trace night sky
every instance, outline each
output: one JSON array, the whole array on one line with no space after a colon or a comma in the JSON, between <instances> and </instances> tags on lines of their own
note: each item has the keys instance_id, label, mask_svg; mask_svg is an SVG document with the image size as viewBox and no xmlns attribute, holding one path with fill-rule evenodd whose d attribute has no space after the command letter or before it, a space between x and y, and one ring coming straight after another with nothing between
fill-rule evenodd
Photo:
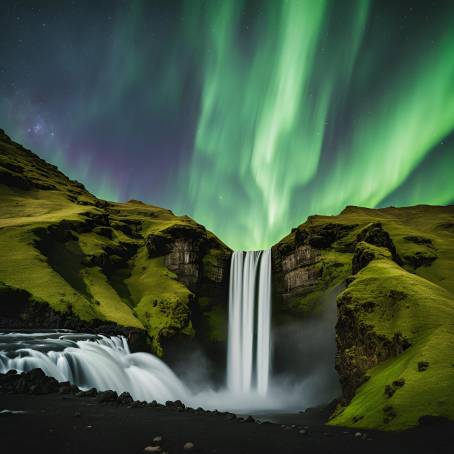
<instances>
[{"instance_id":1,"label":"night sky","mask_svg":"<svg viewBox=\"0 0 454 454\"><path fill-rule=\"evenodd\" d=\"M454 203L454 1L341 0L199 1L5 1L0 1L0 128L75 179L101 198L119 201L135 198L171 209L177 214L188 214L207 227L234 249L256 249L270 246L312 214L336 214L347 205L376 206L401 206L421 203L442 204Z\"/></svg>"}]
</instances>

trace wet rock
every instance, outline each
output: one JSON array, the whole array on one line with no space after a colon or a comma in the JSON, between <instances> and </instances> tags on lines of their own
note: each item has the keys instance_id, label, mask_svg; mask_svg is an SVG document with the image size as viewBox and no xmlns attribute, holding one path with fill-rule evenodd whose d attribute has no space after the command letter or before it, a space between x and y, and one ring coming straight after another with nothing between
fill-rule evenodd
<instances>
[{"instance_id":1,"label":"wet rock","mask_svg":"<svg viewBox=\"0 0 454 454\"><path fill-rule=\"evenodd\" d=\"M11 372L7 374L0 374L0 389L7 392L16 393L41 394L46 394L58 392L59 388L59 383L52 377L47 377L41 369L35 369L19 374L15 372Z\"/></svg>"},{"instance_id":2,"label":"wet rock","mask_svg":"<svg viewBox=\"0 0 454 454\"><path fill-rule=\"evenodd\" d=\"M81 397L83 398L88 397L96 397L98 393L96 389L97 388L90 388L89 390L76 392L76 397Z\"/></svg>"},{"instance_id":3,"label":"wet rock","mask_svg":"<svg viewBox=\"0 0 454 454\"><path fill-rule=\"evenodd\" d=\"M129 392L124 392L118 396L117 402L121 404L122 405L127 405L132 403L133 401L133 399Z\"/></svg>"},{"instance_id":4,"label":"wet rock","mask_svg":"<svg viewBox=\"0 0 454 454\"><path fill-rule=\"evenodd\" d=\"M59 388L58 392L61 394L68 394L72 393L72 385L68 382L62 382L59 384Z\"/></svg>"},{"instance_id":5,"label":"wet rock","mask_svg":"<svg viewBox=\"0 0 454 454\"><path fill-rule=\"evenodd\" d=\"M254 423L255 421L255 420L252 416L248 416L245 420L246 423Z\"/></svg>"},{"instance_id":6,"label":"wet rock","mask_svg":"<svg viewBox=\"0 0 454 454\"><path fill-rule=\"evenodd\" d=\"M113 402L117 401L118 397L117 393L116 392L111 390L106 390L108 391L99 392L97 396L97 401L100 403L109 402Z\"/></svg>"}]
</instances>

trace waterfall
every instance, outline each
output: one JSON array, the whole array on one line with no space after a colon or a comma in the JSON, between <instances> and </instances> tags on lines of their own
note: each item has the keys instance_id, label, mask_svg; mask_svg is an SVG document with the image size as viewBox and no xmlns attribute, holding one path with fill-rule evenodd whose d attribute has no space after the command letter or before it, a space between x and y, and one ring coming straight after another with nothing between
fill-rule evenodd
<instances>
[{"instance_id":1,"label":"waterfall","mask_svg":"<svg viewBox=\"0 0 454 454\"><path fill-rule=\"evenodd\" d=\"M228 360L227 369L227 382L229 390L237 394L243 394L255 391L262 395L266 395L268 390L270 363L270 323L271 301L271 249L262 251L237 251L233 253L230 271L229 298Z\"/></svg>"},{"instance_id":2,"label":"waterfall","mask_svg":"<svg viewBox=\"0 0 454 454\"><path fill-rule=\"evenodd\" d=\"M68 381L83 389L95 388L99 390L114 390L118 392L129 392L135 400L140 400L164 402L168 400L185 399L191 394L167 365L153 355L145 353L130 353L128 343L124 337L117 336L109 338L104 336L79 335L60 331L39 333L0 333L0 374L12 369L22 372L41 367L46 375L53 377L61 382Z\"/></svg>"},{"instance_id":3,"label":"waterfall","mask_svg":"<svg viewBox=\"0 0 454 454\"><path fill-rule=\"evenodd\" d=\"M271 276L271 250L260 251L234 252L232 257L229 290L227 390L213 390L208 386L206 390L196 394L191 392L165 363L150 353L131 353L126 339L121 336L108 337L100 335L77 333L66 330L52 330L29 332L0 332L0 374L12 369L22 372L41 367L46 375L54 377L59 381L68 381L83 389L95 388L101 391L109 389L120 392L129 392L135 400L155 401L162 402L179 399L190 405L217 409L240 410L281 408L287 396L275 397L269 392L270 358Z\"/></svg>"}]
</instances>

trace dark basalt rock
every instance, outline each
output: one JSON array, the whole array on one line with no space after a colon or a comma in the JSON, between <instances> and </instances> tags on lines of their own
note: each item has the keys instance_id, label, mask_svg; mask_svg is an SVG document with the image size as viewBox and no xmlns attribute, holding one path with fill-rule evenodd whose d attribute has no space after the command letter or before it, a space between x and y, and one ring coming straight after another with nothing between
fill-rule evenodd
<instances>
[{"instance_id":1,"label":"dark basalt rock","mask_svg":"<svg viewBox=\"0 0 454 454\"><path fill-rule=\"evenodd\" d=\"M361 242L357 244L355 249L355 253L352 260L352 274L357 274L360 270L364 268L372 261L376 258L376 254Z\"/></svg>"},{"instance_id":2,"label":"dark basalt rock","mask_svg":"<svg viewBox=\"0 0 454 454\"><path fill-rule=\"evenodd\" d=\"M359 309L352 307L349 295L343 294L338 299L338 321L336 325L336 337L337 349L335 366L338 373L344 396L348 402L352 399L357 388L367 380L366 371L384 361L401 353L410 347L410 342L398 332L391 338L377 334L372 327L362 323ZM384 392L392 395L399 386L389 386Z\"/></svg>"},{"instance_id":3,"label":"dark basalt rock","mask_svg":"<svg viewBox=\"0 0 454 454\"><path fill-rule=\"evenodd\" d=\"M424 266L429 266L439 257L432 251L418 251L411 255L405 255L404 258L405 262L415 269Z\"/></svg>"},{"instance_id":4,"label":"dark basalt rock","mask_svg":"<svg viewBox=\"0 0 454 454\"><path fill-rule=\"evenodd\" d=\"M166 401L165 406L168 407L183 409L185 409L186 408L184 404L180 401L182 400L178 400L174 401Z\"/></svg>"},{"instance_id":5,"label":"dark basalt rock","mask_svg":"<svg viewBox=\"0 0 454 454\"><path fill-rule=\"evenodd\" d=\"M19 374L10 371L6 374L0 374L0 392L33 394L44 394L55 393L59 391L59 383L54 378L46 376L42 370L38 368Z\"/></svg>"},{"instance_id":6,"label":"dark basalt rock","mask_svg":"<svg viewBox=\"0 0 454 454\"><path fill-rule=\"evenodd\" d=\"M128 405L132 403L133 401L133 399L129 392L122 392L118 397L117 402L122 405Z\"/></svg>"},{"instance_id":7,"label":"dark basalt rock","mask_svg":"<svg viewBox=\"0 0 454 454\"><path fill-rule=\"evenodd\" d=\"M78 389L75 385L70 384L70 382L62 382L59 384L59 388L58 392L61 394L70 394L75 393L79 390Z\"/></svg>"},{"instance_id":8,"label":"dark basalt rock","mask_svg":"<svg viewBox=\"0 0 454 454\"><path fill-rule=\"evenodd\" d=\"M418 367L418 371L421 372L426 371L429 367L429 362L427 361L419 361L417 367Z\"/></svg>"},{"instance_id":9,"label":"dark basalt rock","mask_svg":"<svg viewBox=\"0 0 454 454\"><path fill-rule=\"evenodd\" d=\"M397 415L397 414L394 408L390 405L383 407L384 416L383 420L385 424L387 424L393 420Z\"/></svg>"},{"instance_id":10,"label":"dark basalt rock","mask_svg":"<svg viewBox=\"0 0 454 454\"><path fill-rule=\"evenodd\" d=\"M452 421L448 418L442 416L428 415L422 415L418 420L418 424L424 426L448 425L452 425Z\"/></svg>"},{"instance_id":11,"label":"dark basalt rock","mask_svg":"<svg viewBox=\"0 0 454 454\"><path fill-rule=\"evenodd\" d=\"M402 238L405 240L416 244L427 245L432 245L432 240L428 238L425 237L412 235L413 236L406 236Z\"/></svg>"},{"instance_id":12,"label":"dark basalt rock","mask_svg":"<svg viewBox=\"0 0 454 454\"><path fill-rule=\"evenodd\" d=\"M361 232L357 236L357 243L364 241L375 246L383 247L389 250L391 254L392 258L397 264L402 265L402 261L398 255L396 248L388 232L384 230L381 223L373 223L361 230Z\"/></svg>"},{"instance_id":13,"label":"dark basalt rock","mask_svg":"<svg viewBox=\"0 0 454 454\"><path fill-rule=\"evenodd\" d=\"M117 392L110 390L106 390L108 391L102 391L98 393L97 394L97 400L99 403L112 402L116 402L118 398L118 396Z\"/></svg>"}]
</instances>

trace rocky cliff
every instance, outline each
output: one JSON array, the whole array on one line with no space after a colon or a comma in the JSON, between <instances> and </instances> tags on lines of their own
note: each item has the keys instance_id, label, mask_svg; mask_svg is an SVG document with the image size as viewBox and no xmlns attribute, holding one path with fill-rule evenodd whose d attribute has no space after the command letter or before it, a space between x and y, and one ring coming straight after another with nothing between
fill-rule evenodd
<instances>
[{"instance_id":1,"label":"rocky cliff","mask_svg":"<svg viewBox=\"0 0 454 454\"><path fill-rule=\"evenodd\" d=\"M230 249L210 232L187 216L175 216L171 211L137 201L116 203L99 200L87 191L82 184L70 180L56 168L0 133L0 327L60 327L126 334L136 350L149 349L164 356L176 342L195 339L213 351L215 357L225 350ZM273 284L273 321L304 319L318 315L328 292L337 289L336 366L345 398L333 416L332 423L358 427L401 428L415 424L424 413L454 418L454 285L454 207L417 206L405 208L370 209L348 206L339 216L312 216L272 248Z\"/></svg>"},{"instance_id":2,"label":"rocky cliff","mask_svg":"<svg viewBox=\"0 0 454 454\"><path fill-rule=\"evenodd\" d=\"M319 312L326 290L344 281L344 289L337 297L338 318L336 328L337 355L336 365L343 391L344 401L333 416L332 423L360 427L403 428L417 423L419 417L425 414L440 415L454 418L454 403L452 383L454 383L454 281L450 275L454 262L454 207L417 206L405 208L369 209L349 206L338 216L313 216L273 247L275 310L277 314L290 314L294 317L306 317Z\"/></svg>"},{"instance_id":3,"label":"rocky cliff","mask_svg":"<svg viewBox=\"0 0 454 454\"><path fill-rule=\"evenodd\" d=\"M201 342L220 343L225 341L227 285L230 250L210 232L186 216L175 216L171 211L139 202L116 203L99 200L87 191L82 184L69 179L57 169L10 139L0 131L0 248L2 256L0 263L0 325L5 326L54 326L78 329L118 329L142 340L139 347L144 348L145 339L156 354L163 355L167 344L177 338L200 338Z\"/></svg>"}]
</instances>

